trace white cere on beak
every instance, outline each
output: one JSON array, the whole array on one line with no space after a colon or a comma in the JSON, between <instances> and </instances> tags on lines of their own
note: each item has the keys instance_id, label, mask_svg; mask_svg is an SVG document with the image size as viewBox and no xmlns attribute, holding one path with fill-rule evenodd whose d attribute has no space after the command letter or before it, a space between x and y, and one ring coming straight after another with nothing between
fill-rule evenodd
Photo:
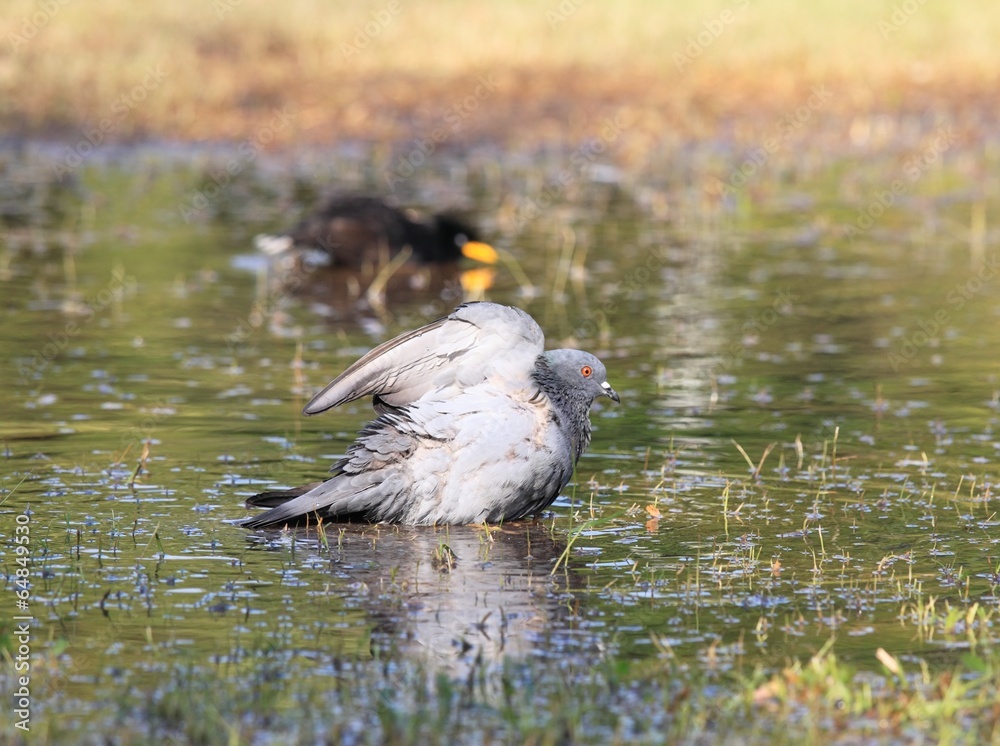
<instances>
[{"instance_id":1,"label":"white cere on beak","mask_svg":"<svg viewBox=\"0 0 1000 746\"><path fill-rule=\"evenodd\" d=\"M619 396L608 382L606 380L600 384L605 394L615 402L620 402Z\"/></svg>"}]
</instances>

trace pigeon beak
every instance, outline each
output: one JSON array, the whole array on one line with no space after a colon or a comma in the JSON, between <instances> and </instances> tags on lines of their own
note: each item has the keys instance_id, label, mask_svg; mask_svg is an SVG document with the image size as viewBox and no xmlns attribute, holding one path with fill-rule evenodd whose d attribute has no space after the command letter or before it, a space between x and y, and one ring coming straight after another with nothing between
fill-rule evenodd
<instances>
[{"instance_id":1,"label":"pigeon beak","mask_svg":"<svg viewBox=\"0 0 1000 746\"><path fill-rule=\"evenodd\" d=\"M603 390L604 394L617 403L620 403L620 398L618 394L606 380L600 384Z\"/></svg>"}]
</instances>

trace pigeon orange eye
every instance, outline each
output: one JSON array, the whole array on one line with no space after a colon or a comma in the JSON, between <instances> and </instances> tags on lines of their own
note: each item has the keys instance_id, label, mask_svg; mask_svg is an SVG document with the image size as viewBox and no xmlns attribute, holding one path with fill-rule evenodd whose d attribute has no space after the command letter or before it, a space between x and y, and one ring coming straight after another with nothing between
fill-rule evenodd
<instances>
[{"instance_id":1,"label":"pigeon orange eye","mask_svg":"<svg viewBox=\"0 0 1000 746\"><path fill-rule=\"evenodd\" d=\"M590 365L586 365L581 368L580 372L583 377L588 378L592 375L593 371Z\"/></svg>"}]
</instances>

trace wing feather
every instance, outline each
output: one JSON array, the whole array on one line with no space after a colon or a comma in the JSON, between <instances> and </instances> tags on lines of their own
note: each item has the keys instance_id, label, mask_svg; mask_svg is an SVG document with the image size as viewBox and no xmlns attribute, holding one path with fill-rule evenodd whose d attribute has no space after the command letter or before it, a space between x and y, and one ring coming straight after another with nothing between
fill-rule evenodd
<instances>
[{"instance_id":1,"label":"wing feather","mask_svg":"<svg viewBox=\"0 0 1000 746\"><path fill-rule=\"evenodd\" d=\"M405 406L430 392L454 385L470 386L499 373L508 381L527 378L544 346L543 333L531 317L519 309L486 302L462 304L450 314L418 329L405 333L374 348L330 383L307 404L303 411L307 415L316 414L344 403L370 395L393 407Z\"/></svg>"}]
</instances>

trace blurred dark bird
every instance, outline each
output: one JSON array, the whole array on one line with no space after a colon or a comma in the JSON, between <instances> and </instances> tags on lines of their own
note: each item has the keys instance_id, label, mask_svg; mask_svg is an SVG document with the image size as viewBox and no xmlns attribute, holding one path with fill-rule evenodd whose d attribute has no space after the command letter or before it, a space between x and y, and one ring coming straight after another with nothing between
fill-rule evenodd
<instances>
[{"instance_id":1,"label":"blurred dark bird","mask_svg":"<svg viewBox=\"0 0 1000 746\"><path fill-rule=\"evenodd\" d=\"M325 254L330 264L347 268L366 269L383 266L408 249L410 258L421 264L442 264L459 261L463 256L489 264L496 263L496 252L492 247L478 241L474 230L455 217L445 214L426 217L413 210L404 210L390 205L380 198L364 196L342 196L331 200L319 210L282 235L260 235L255 238L257 248L267 254L276 255L295 250L314 250Z\"/></svg>"}]
</instances>

